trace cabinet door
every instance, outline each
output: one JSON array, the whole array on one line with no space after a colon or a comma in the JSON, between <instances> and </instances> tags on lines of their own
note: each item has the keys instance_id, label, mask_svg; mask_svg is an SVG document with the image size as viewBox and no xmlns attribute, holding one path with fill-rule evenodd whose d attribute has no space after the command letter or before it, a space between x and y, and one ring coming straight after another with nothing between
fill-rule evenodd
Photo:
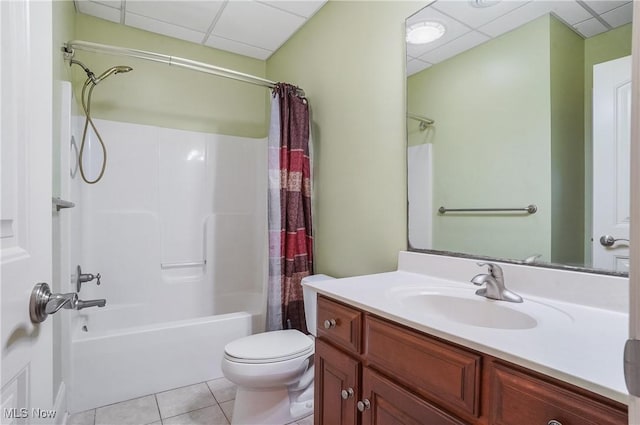
<instances>
[{"instance_id":1,"label":"cabinet door","mask_svg":"<svg viewBox=\"0 0 640 425\"><path fill-rule=\"evenodd\" d=\"M356 425L357 417L356 405L358 394L359 371L360 363L353 358L319 339L316 339L315 364L315 425Z\"/></svg>"},{"instance_id":2,"label":"cabinet door","mask_svg":"<svg viewBox=\"0 0 640 425\"><path fill-rule=\"evenodd\" d=\"M363 373L362 398L366 404L362 414L362 425L465 425L465 423L459 420L430 404L425 400L411 393L368 368L364 368Z\"/></svg>"}]
</instances>

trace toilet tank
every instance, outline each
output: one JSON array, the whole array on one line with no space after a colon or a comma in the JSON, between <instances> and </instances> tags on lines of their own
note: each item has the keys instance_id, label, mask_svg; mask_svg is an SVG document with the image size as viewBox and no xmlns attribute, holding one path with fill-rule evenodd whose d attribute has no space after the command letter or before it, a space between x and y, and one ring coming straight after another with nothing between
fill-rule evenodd
<instances>
[{"instance_id":1,"label":"toilet tank","mask_svg":"<svg viewBox=\"0 0 640 425\"><path fill-rule=\"evenodd\" d=\"M317 326L316 328L317 318L317 292L313 289L303 285L303 294L305 313L307 329L312 335L316 336ZM302 279L302 283L317 282L334 279L335 278L322 274L317 274L305 277Z\"/></svg>"}]
</instances>

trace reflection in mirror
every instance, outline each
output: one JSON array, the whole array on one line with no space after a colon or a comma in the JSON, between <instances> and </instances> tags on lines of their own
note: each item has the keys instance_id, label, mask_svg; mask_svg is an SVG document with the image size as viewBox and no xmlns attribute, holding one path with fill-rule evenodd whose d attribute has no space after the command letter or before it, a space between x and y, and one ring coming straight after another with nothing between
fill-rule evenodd
<instances>
[{"instance_id":1,"label":"reflection in mirror","mask_svg":"<svg viewBox=\"0 0 640 425\"><path fill-rule=\"evenodd\" d=\"M409 249L453 253L518 261L529 264L584 267L596 271L626 272L628 253L629 176L630 58L632 1L453 1L438 0L408 18L406 30L443 27L425 44L423 36L408 35L407 53ZM600 244L601 235L615 241L613 245Z\"/></svg>"}]
</instances>

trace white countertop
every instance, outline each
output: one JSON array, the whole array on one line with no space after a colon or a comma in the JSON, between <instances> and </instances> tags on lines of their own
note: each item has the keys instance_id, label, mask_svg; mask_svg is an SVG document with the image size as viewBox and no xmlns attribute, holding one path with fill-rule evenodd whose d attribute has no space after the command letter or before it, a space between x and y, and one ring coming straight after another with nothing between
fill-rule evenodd
<instances>
[{"instance_id":1,"label":"white countertop","mask_svg":"<svg viewBox=\"0 0 640 425\"><path fill-rule=\"evenodd\" d=\"M478 299L527 314L536 319L537 325L528 329L499 329L460 323L413 308L408 308L397 294L403 291L425 291L431 293L455 293L474 300L476 287L467 280L454 280L430 275L399 270L394 272L309 283L305 284L320 293L412 328L565 381L628 405L628 397L623 374L623 348L628 335L628 314L624 311L568 302L562 299L540 296L535 290L527 292L521 281L517 293L524 298L524 302L520 304L489 300L481 297ZM509 289L509 265L505 268L505 282Z\"/></svg>"}]
</instances>

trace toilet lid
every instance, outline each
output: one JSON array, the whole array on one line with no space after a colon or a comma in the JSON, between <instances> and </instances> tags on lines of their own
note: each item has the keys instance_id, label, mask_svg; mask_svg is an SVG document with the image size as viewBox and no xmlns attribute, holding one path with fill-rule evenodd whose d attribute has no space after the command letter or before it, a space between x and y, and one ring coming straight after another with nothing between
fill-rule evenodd
<instances>
[{"instance_id":1,"label":"toilet lid","mask_svg":"<svg viewBox=\"0 0 640 425\"><path fill-rule=\"evenodd\" d=\"M225 354L242 362L260 363L264 362L281 361L297 357L307 353L313 351L313 340L301 332L296 330L281 330L268 332L247 336L231 342L225 346Z\"/></svg>"}]
</instances>

